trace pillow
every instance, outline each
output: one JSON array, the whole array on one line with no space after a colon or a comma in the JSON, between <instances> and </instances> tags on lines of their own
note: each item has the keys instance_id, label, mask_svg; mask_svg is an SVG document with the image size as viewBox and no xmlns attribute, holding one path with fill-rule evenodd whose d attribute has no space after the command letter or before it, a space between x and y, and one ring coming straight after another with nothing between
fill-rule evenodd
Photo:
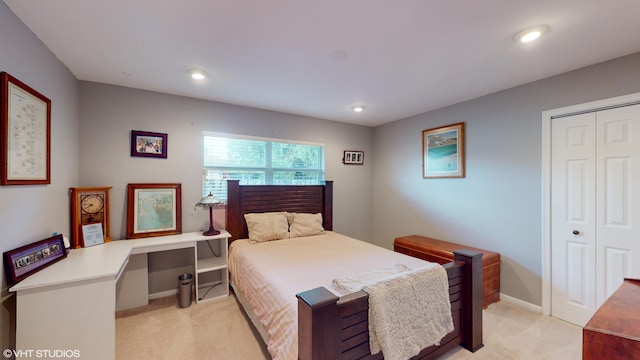
<instances>
[{"instance_id":1,"label":"pillow","mask_svg":"<svg viewBox=\"0 0 640 360\"><path fill-rule=\"evenodd\" d=\"M322 225L323 218L321 213L312 214L304 213L294 213L292 217L292 221L290 225L290 237L293 238L297 237L310 236L320 234L325 231Z\"/></svg>"},{"instance_id":2,"label":"pillow","mask_svg":"<svg viewBox=\"0 0 640 360\"><path fill-rule=\"evenodd\" d=\"M288 221L285 213L253 213L244 215L246 221L249 234L249 239L256 242L261 242L289 238L288 225Z\"/></svg>"},{"instance_id":3,"label":"pillow","mask_svg":"<svg viewBox=\"0 0 640 360\"><path fill-rule=\"evenodd\" d=\"M295 213L285 212L284 213L287 217L289 228L292 223L294 218Z\"/></svg>"}]
</instances>

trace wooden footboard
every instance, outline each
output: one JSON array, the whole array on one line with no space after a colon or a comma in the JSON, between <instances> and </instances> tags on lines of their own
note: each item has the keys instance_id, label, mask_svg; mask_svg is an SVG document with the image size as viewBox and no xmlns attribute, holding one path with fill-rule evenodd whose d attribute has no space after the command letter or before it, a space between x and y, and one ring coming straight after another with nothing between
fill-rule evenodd
<instances>
[{"instance_id":1,"label":"wooden footboard","mask_svg":"<svg viewBox=\"0 0 640 360\"><path fill-rule=\"evenodd\" d=\"M320 287L296 295L298 299L298 356L300 360L371 359L383 359L382 354L371 355L369 347L368 320L368 295L361 291L339 298L324 287ZM444 265L448 275L450 299L454 330L443 338L439 346L433 346L425 349L413 359L434 359L459 345L473 352L483 347L482 338L482 254L468 250L459 250L454 253L454 261Z\"/></svg>"}]
</instances>

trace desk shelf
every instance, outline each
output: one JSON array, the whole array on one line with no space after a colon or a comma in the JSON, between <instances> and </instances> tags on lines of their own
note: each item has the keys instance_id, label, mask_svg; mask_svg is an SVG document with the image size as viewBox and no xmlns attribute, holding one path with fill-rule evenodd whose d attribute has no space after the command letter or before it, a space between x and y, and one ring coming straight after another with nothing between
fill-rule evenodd
<instances>
[{"instance_id":1,"label":"desk shelf","mask_svg":"<svg viewBox=\"0 0 640 360\"><path fill-rule=\"evenodd\" d=\"M227 264L228 262L228 233L224 232L222 234L199 239L196 241L195 254L195 262L196 274L195 278L196 296L196 303L222 298L229 295L229 280Z\"/></svg>"},{"instance_id":2,"label":"desk shelf","mask_svg":"<svg viewBox=\"0 0 640 360\"><path fill-rule=\"evenodd\" d=\"M224 283L218 280L212 282L201 284L198 289L199 296L198 297L198 301L203 302L216 299L222 298L228 296L228 284L225 289Z\"/></svg>"},{"instance_id":3,"label":"desk shelf","mask_svg":"<svg viewBox=\"0 0 640 360\"><path fill-rule=\"evenodd\" d=\"M198 267L197 272L200 273L216 270L223 269L227 267L225 259L221 258L217 258L199 259L198 262Z\"/></svg>"}]
</instances>

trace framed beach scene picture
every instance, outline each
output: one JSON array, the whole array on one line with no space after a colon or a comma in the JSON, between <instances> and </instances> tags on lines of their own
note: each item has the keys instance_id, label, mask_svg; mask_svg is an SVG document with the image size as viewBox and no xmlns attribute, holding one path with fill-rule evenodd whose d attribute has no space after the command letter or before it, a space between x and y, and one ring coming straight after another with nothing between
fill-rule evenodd
<instances>
[{"instance_id":1,"label":"framed beach scene picture","mask_svg":"<svg viewBox=\"0 0 640 360\"><path fill-rule=\"evenodd\" d=\"M461 178L465 177L464 129L464 122L431 129L423 130L422 136L423 150L423 178Z\"/></svg>"}]
</instances>

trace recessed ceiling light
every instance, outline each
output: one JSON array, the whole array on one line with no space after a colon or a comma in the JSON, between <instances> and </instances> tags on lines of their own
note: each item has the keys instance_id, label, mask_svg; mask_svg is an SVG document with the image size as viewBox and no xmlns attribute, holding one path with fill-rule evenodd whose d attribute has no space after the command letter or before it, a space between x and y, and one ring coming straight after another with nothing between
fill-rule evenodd
<instances>
[{"instance_id":1,"label":"recessed ceiling light","mask_svg":"<svg viewBox=\"0 0 640 360\"><path fill-rule=\"evenodd\" d=\"M186 71L191 77L192 78L196 80L202 80L208 77L208 74L202 70L190 69Z\"/></svg>"},{"instance_id":2,"label":"recessed ceiling light","mask_svg":"<svg viewBox=\"0 0 640 360\"><path fill-rule=\"evenodd\" d=\"M352 107L352 109L354 112L361 112L365 109L364 108L363 106L356 106Z\"/></svg>"},{"instance_id":3,"label":"recessed ceiling light","mask_svg":"<svg viewBox=\"0 0 640 360\"><path fill-rule=\"evenodd\" d=\"M533 26L522 30L518 32L518 33L514 35L514 40L520 41L522 43L526 43L531 42L539 38L546 32L549 31L549 26L545 25L536 25L538 26Z\"/></svg>"}]
</instances>

